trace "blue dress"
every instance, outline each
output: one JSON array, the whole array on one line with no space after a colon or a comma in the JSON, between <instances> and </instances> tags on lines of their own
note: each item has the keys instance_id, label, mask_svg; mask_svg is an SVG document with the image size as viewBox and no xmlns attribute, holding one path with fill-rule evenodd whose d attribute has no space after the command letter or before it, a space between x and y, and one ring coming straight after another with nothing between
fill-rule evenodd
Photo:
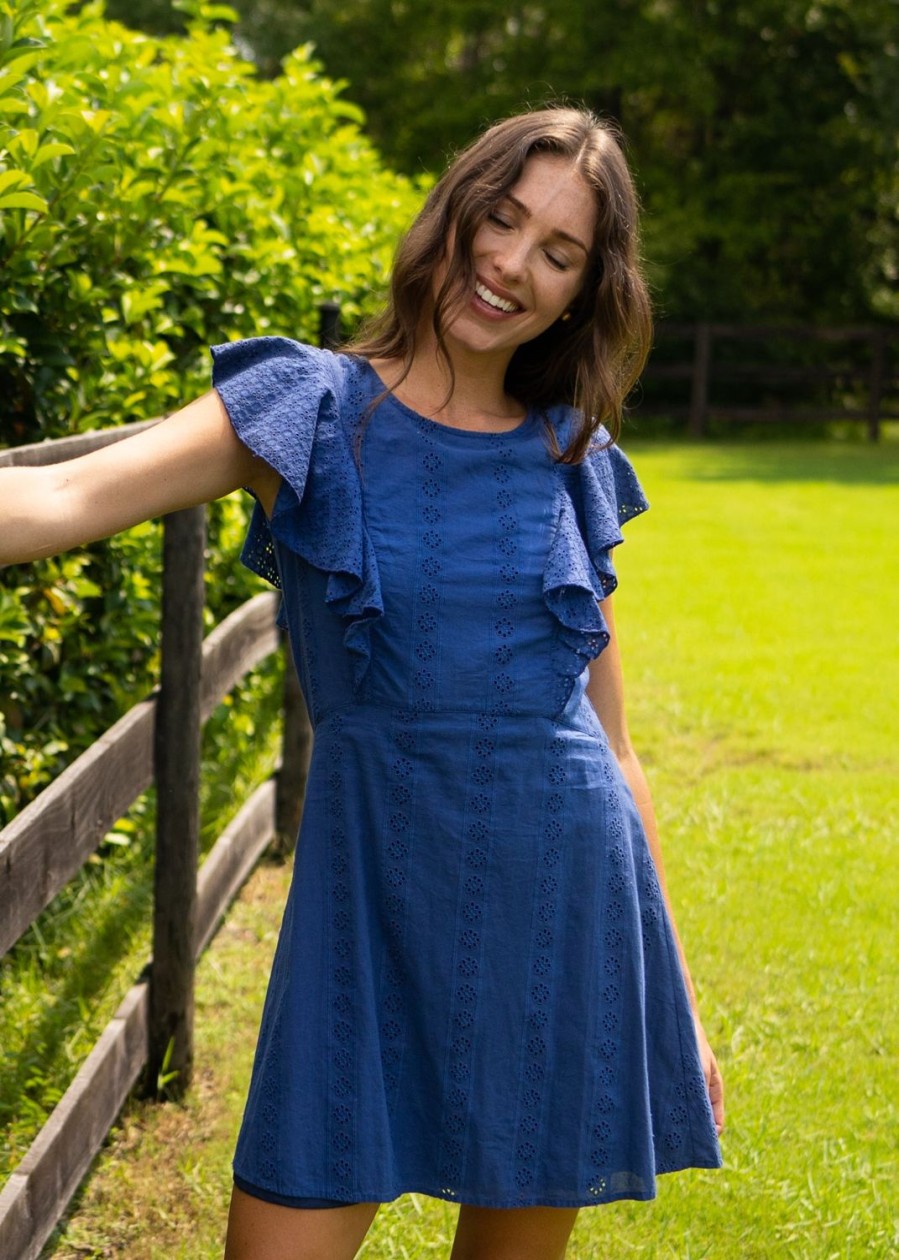
<instances>
[{"instance_id":1,"label":"blue dress","mask_svg":"<svg viewBox=\"0 0 899 1260\"><path fill-rule=\"evenodd\" d=\"M576 1206L655 1195L655 1174L689 1166L718 1167L720 1155L678 956L638 812L585 691L586 667L609 641L599 602L617 585L609 550L621 541L620 524L648 507L632 468L619 448L597 449L577 467L554 462L545 435L551 423L563 448L574 414L565 406L531 415L504 435L463 431L422 418L389 395L371 412L384 387L366 361L268 336L214 348L214 383L243 442L282 475L270 524L257 504L243 559L283 590L282 609L315 735L292 884L273 967L235 1165L237 1184L274 1203L388 1201L407 1191L483 1206Z\"/></svg>"}]
</instances>

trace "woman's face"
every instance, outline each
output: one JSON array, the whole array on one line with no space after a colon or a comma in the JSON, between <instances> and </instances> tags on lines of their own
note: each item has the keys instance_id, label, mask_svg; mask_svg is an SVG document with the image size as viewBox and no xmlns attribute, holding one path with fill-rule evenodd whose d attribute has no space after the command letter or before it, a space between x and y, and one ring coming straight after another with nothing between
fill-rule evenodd
<instances>
[{"instance_id":1,"label":"woman's face","mask_svg":"<svg viewBox=\"0 0 899 1260\"><path fill-rule=\"evenodd\" d=\"M490 355L506 363L520 344L530 341L563 316L580 291L590 258L597 218L594 194L568 158L540 153L528 159L518 181L493 208L475 234L472 249L475 277L474 289L451 310L446 329L447 348Z\"/></svg>"}]
</instances>

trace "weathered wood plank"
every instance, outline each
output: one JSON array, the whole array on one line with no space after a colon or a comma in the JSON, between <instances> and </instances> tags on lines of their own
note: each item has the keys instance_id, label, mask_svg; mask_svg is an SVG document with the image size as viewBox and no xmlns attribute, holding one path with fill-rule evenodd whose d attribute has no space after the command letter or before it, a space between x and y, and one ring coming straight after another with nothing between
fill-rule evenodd
<instances>
[{"instance_id":1,"label":"weathered wood plank","mask_svg":"<svg viewBox=\"0 0 899 1260\"><path fill-rule=\"evenodd\" d=\"M105 428L69 437L49 440L0 451L0 466L42 466L67 461L149 429L159 423L159 418L146 421L135 422L112 428Z\"/></svg>"},{"instance_id":2,"label":"weathered wood plank","mask_svg":"<svg viewBox=\"0 0 899 1260\"><path fill-rule=\"evenodd\" d=\"M772 405L760 407L716 406L711 405L708 410L709 416L718 419L730 419L765 422L787 422L799 424L807 422L822 422L842 420L851 420L864 421L868 419L867 411L856 409L843 409L835 407L807 408L797 409ZM883 409L880 414L883 419L896 414Z\"/></svg>"},{"instance_id":3,"label":"weathered wood plank","mask_svg":"<svg viewBox=\"0 0 899 1260\"><path fill-rule=\"evenodd\" d=\"M150 699L133 707L71 765L0 833L0 954L8 950L96 848L102 838L152 780L152 740L155 703Z\"/></svg>"},{"instance_id":4,"label":"weathered wood plank","mask_svg":"<svg viewBox=\"0 0 899 1260\"><path fill-rule=\"evenodd\" d=\"M21 1260L35 1260L93 1160L147 1060L148 985L144 981L132 987L55 1110L0 1194L0 1257ZM274 833L275 783L268 779L253 794L218 839L201 869L198 884L197 957L209 942L226 908L250 873Z\"/></svg>"},{"instance_id":5,"label":"weathered wood plank","mask_svg":"<svg viewBox=\"0 0 899 1260\"><path fill-rule=\"evenodd\" d=\"M709 382L712 354L712 341L713 335L710 325L706 323L699 323L696 328L688 433L693 439L704 436L708 413Z\"/></svg>"},{"instance_id":6,"label":"weathered wood plank","mask_svg":"<svg viewBox=\"0 0 899 1260\"><path fill-rule=\"evenodd\" d=\"M153 952L150 992L148 1080L156 1082L163 1068L172 1075L166 1092L177 1097L190 1083L193 1059L194 945L199 834L199 792L201 748L200 687L201 683L204 593L205 508L196 506L167 516L164 523L161 671L154 745L155 776L157 793L154 881Z\"/></svg>"},{"instance_id":7,"label":"weathered wood plank","mask_svg":"<svg viewBox=\"0 0 899 1260\"><path fill-rule=\"evenodd\" d=\"M247 672L279 647L279 637L275 621L279 597L271 592L264 592L243 604L215 628L206 639L203 646L203 663L200 706L202 719L206 720L221 700Z\"/></svg>"},{"instance_id":8,"label":"weathered wood plank","mask_svg":"<svg viewBox=\"0 0 899 1260\"><path fill-rule=\"evenodd\" d=\"M274 836L275 782L270 778L256 789L221 835L200 869L198 881L198 898L196 922L195 954L198 958L214 934L225 911Z\"/></svg>"},{"instance_id":9,"label":"weathered wood plank","mask_svg":"<svg viewBox=\"0 0 899 1260\"><path fill-rule=\"evenodd\" d=\"M35 1260L89 1167L139 1075L145 1059L148 998L146 982L131 989L0 1196L0 1256L24 1260Z\"/></svg>"},{"instance_id":10,"label":"weathered wood plank","mask_svg":"<svg viewBox=\"0 0 899 1260\"><path fill-rule=\"evenodd\" d=\"M20 1257L24 1260L28 1255L27 1246L33 1232L28 1195L28 1178L17 1172L12 1174L0 1192L0 1254L4 1257Z\"/></svg>"},{"instance_id":11,"label":"weathered wood plank","mask_svg":"<svg viewBox=\"0 0 899 1260\"><path fill-rule=\"evenodd\" d=\"M8 950L94 851L110 829L152 781L152 757L155 696L131 708L0 833L0 955ZM207 638L203 646L202 717L206 719L221 699L246 672L279 646L274 620L277 598L273 593L264 593L247 602L223 621Z\"/></svg>"},{"instance_id":12,"label":"weathered wood plank","mask_svg":"<svg viewBox=\"0 0 899 1260\"><path fill-rule=\"evenodd\" d=\"M830 342L844 340L867 340L876 326L870 325L836 326L800 325L768 325L736 324L723 322L710 324L713 335L742 340L765 339L773 341L796 340Z\"/></svg>"},{"instance_id":13,"label":"weathered wood plank","mask_svg":"<svg viewBox=\"0 0 899 1260\"><path fill-rule=\"evenodd\" d=\"M886 364L886 332L882 328L871 335L871 364L868 383L869 394L868 415L868 438L872 441L878 441L880 436L880 421L883 410L883 396L885 388Z\"/></svg>"}]
</instances>

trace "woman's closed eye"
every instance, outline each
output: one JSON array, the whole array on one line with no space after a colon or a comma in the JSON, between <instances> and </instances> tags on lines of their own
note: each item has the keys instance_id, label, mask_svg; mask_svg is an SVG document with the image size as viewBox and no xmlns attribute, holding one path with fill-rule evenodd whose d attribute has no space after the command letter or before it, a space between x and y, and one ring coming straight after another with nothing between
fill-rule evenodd
<instances>
[{"instance_id":1,"label":"woman's closed eye","mask_svg":"<svg viewBox=\"0 0 899 1260\"><path fill-rule=\"evenodd\" d=\"M569 259L547 248L544 252L545 256L552 266L561 271L569 269L571 265ZM512 230L515 225L507 218L499 212L491 211L486 217L491 224L501 229Z\"/></svg>"},{"instance_id":2,"label":"woman's closed eye","mask_svg":"<svg viewBox=\"0 0 899 1260\"><path fill-rule=\"evenodd\" d=\"M560 271L567 271L572 265L568 258L557 254L549 250L544 250L545 256L551 265L556 269Z\"/></svg>"}]
</instances>

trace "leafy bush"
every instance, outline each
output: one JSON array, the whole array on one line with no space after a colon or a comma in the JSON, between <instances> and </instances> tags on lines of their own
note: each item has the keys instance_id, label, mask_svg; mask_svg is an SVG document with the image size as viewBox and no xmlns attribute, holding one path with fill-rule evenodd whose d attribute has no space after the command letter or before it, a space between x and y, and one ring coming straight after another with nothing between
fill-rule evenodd
<instances>
[{"instance_id":1,"label":"leafy bush","mask_svg":"<svg viewBox=\"0 0 899 1260\"><path fill-rule=\"evenodd\" d=\"M319 301L337 300L350 323L377 304L395 240L414 212L420 193L411 182L386 171L359 128L360 114L321 73L305 47L290 55L277 82L261 82L229 40L229 10L192 3L185 37L154 38L107 21L97 2L70 13L62 0L0 0L0 384L2 439L17 444L166 413L209 386L208 344L271 331L314 340ZM148 525L80 555L6 572L0 607L0 746L6 770L0 782L0 819L18 808L154 678L159 589L158 529ZM211 512L209 602L216 619L253 589L233 559L244 524L244 507L228 500Z\"/></svg>"}]
</instances>

